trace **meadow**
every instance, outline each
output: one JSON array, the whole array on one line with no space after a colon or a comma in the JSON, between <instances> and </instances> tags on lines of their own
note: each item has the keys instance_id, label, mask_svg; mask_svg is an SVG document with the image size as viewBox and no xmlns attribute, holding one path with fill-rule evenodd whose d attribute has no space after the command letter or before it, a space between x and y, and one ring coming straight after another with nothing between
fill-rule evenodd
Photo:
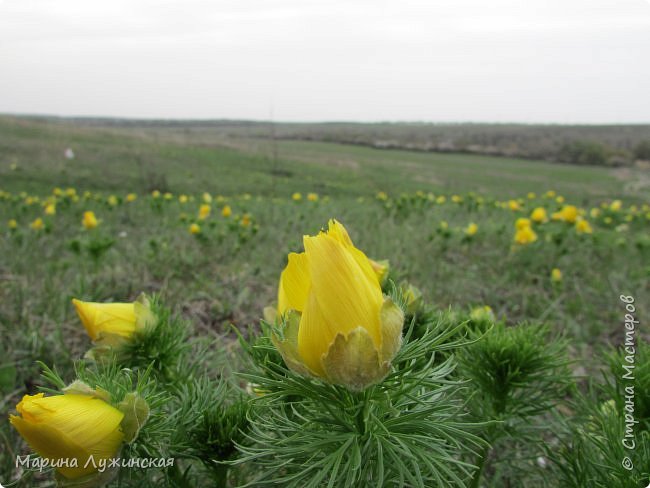
<instances>
[{"instance_id":1,"label":"meadow","mask_svg":"<svg viewBox=\"0 0 650 488\"><path fill-rule=\"evenodd\" d=\"M641 318L639 341L649 336L643 322L649 313L650 245L650 213L645 170L566 165L520 159L463 154L444 154L386 150L332 143L231 136L219 130L189 128L97 127L73 123L0 117L0 411L5 419L21 396L42 384L40 361L55 368L64 379L74 376L73 364L89 346L71 303L72 298L101 302L134 301L141 292L155 296L192 327L192 335L218 344L219 353L207 367L228 377L244 363L234 329L246 336L257 334L264 307L277 300L278 280L289 252L301 250L302 235L316 235L333 217L344 224L357 246L373 259L390 261L390 279L396 284L407 282L419 289L431 310L466 317L484 312L506 326L547 323L551 337L564 340L571 374L579 392L607 366L606 354L624 341L620 295L634 295L637 315ZM25 448L4 419L0 425L0 481L18 478L10 454ZM507 476L509 486L536 486L544 476L514 477L495 468L487 471L496 487ZM92 212L98 222L83 226L84 212ZM75 153L71 159L63 154L68 147ZM560 478L548 478L551 487Z\"/></svg>"}]
</instances>

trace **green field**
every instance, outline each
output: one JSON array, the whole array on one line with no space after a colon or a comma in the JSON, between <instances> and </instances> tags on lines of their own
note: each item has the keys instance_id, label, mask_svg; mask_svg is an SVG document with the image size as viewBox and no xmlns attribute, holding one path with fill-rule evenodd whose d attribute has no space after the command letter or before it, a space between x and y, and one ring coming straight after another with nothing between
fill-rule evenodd
<instances>
[{"instance_id":1,"label":"green field","mask_svg":"<svg viewBox=\"0 0 650 488\"><path fill-rule=\"evenodd\" d=\"M126 127L92 127L70 123L0 117L0 379L0 412L4 418L21 396L41 383L37 359L56 367L63 376L71 377L73 363L89 346L70 301L74 297L95 301L132 301L141 291L159 295L163 302L194 325L194 334L215 339L237 366L237 347L231 325L243 331L258 324L264 307L276 300L278 278L290 251L300 251L302 235L316 233L333 217L344 223L356 245L374 259L389 259L394 283L407 280L419 288L434 309L464 311L487 304L508 325L545 322L555 334L567 337L575 375L594 374L604 365L601 348L620 345L623 339L621 294L635 295L638 316L647 322L650 310L650 213L646 170L562 165L539 161L471 155L412 152L327 143L235 137L217 129ZM579 233L572 222L552 220L533 225L539 239L528 245L514 244L515 221L542 206L550 216L569 203L582 209L594 233ZM0 428L0 446L13 453L19 437L2 421ZM93 210L101 224L95 229L87 231L81 225L83 211ZM211 195L211 215L203 220L196 219L205 191ZM0 480L16 477L9 459L0 455ZM56 187L61 189L53 216L45 214L44 207ZM562 282L551 281L553 268L562 270ZM45 228L36 231L29 224L42 217ZM472 222L479 226L474 236L465 232ZM74 149L74 160L63 157L67 147ZM202 228L195 236L188 229L193 222ZM233 210L229 217L221 213L226 204ZM138 194L134 202L125 201L128 193ZM621 209L610 206L613 200L622 200ZM510 209L508 201L517 200L519 209ZM17 228L9 229L8 220L15 219Z\"/></svg>"}]
</instances>

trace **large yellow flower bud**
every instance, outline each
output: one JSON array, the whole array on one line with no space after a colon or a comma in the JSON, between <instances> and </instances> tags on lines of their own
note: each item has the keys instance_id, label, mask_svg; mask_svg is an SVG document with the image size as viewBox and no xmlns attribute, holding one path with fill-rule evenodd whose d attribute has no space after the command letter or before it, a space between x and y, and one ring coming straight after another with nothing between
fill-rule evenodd
<instances>
[{"instance_id":1,"label":"large yellow flower bud","mask_svg":"<svg viewBox=\"0 0 650 488\"><path fill-rule=\"evenodd\" d=\"M404 318L402 310L382 294L378 276L366 255L354 246L345 228L337 221L330 221L328 231L315 236L304 236L305 253L289 253L287 266L281 275L278 296L278 315L282 320L281 326L275 329L273 339L289 367L298 372L322 378L330 382L343 385L353 390L360 390L373 383L380 381L388 372L390 364L401 344L401 334Z\"/></svg>"},{"instance_id":2,"label":"large yellow flower bud","mask_svg":"<svg viewBox=\"0 0 650 488\"><path fill-rule=\"evenodd\" d=\"M26 394L16 408L19 415L10 415L10 422L30 446L45 460L55 467L65 478L76 479L95 472L99 461L115 457L123 441L123 433L120 427L124 414L100 398L78 394L68 394L45 397L43 392L32 396Z\"/></svg>"},{"instance_id":3,"label":"large yellow flower bud","mask_svg":"<svg viewBox=\"0 0 650 488\"><path fill-rule=\"evenodd\" d=\"M149 300L143 294L134 303L107 303L85 302L76 299L72 301L87 332L93 342L112 345L131 339L136 332L144 331L149 326L155 323L156 318L150 308Z\"/></svg>"}]
</instances>

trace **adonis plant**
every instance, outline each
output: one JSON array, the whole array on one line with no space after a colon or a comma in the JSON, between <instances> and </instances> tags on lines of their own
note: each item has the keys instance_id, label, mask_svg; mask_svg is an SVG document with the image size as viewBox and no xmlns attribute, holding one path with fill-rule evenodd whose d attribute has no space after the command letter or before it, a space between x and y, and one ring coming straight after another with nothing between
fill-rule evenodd
<instances>
[{"instance_id":1,"label":"adonis plant","mask_svg":"<svg viewBox=\"0 0 650 488\"><path fill-rule=\"evenodd\" d=\"M621 382L586 380L573 374L567 339L540 323L509 325L486 305L468 311L425 304L422 291L391 270L387 260L373 260L357 247L342 223L332 220L316 235L303 237L302 248L289 253L277 283L277 301L259 312L265 318L245 330L236 330L239 349L197 333L195 326L164 306L158 296L140 295L135 301L114 303L92 301L92 291L71 301L88 338L86 353L75 361L74 370L61 375L54 366L41 363L41 381L18 400L9 418L16 444L11 461L9 486L112 487L207 486L368 487L645 486L650 472L649 376L650 354L644 345L635 357L636 389L632 399ZM517 259L537 240L530 219L516 225ZM617 444L630 428L636 429L633 471L619 465L626 453ZM609 355L613 371L626 359L613 350ZM478 235L476 223L463 242L467 244ZM636 422L629 428L629 408L636 412ZM532 221L545 220L547 215L537 212ZM204 205L202 221L209 217L209 205ZM0 454L4 470L10 455Z\"/></svg>"}]
</instances>

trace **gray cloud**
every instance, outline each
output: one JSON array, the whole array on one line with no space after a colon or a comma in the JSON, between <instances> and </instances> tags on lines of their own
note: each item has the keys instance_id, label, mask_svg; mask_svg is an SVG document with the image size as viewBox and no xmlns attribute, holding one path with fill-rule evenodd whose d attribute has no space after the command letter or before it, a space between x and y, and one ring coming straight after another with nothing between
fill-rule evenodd
<instances>
[{"instance_id":1,"label":"gray cloud","mask_svg":"<svg viewBox=\"0 0 650 488\"><path fill-rule=\"evenodd\" d=\"M494 0L315 1L301 0L186 0L182 1L122 0L91 2L85 0L5 0L0 6L0 112L11 112L153 117L268 118L271 109L278 120L450 120L580 122L650 122L650 100L646 89L650 73L650 3L644 0L550 0L546 1Z\"/></svg>"}]
</instances>

